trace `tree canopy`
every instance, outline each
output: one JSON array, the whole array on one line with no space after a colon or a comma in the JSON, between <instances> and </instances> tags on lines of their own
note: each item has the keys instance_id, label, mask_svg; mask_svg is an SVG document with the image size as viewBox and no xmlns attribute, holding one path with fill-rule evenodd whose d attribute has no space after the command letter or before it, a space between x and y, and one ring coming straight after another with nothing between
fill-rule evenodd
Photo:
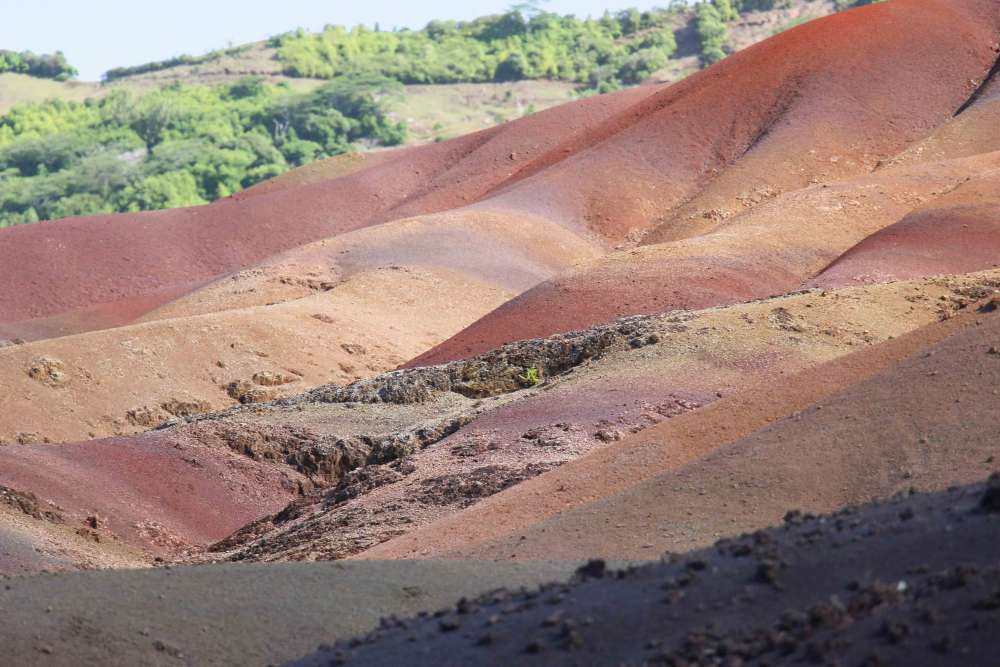
<instances>
[{"instance_id":1,"label":"tree canopy","mask_svg":"<svg viewBox=\"0 0 1000 667\"><path fill-rule=\"evenodd\" d=\"M594 19L581 19L542 11L539 3L521 4L505 14L482 17L468 22L432 21L422 30L380 31L361 26L352 28L330 25L317 34L298 30L273 37L269 44L274 47L287 75L301 77L333 78L347 74L375 73L409 84L508 81L530 79L546 79L576 82L600 91L637 83L663 66L676 49L670 10L640 11L632 9Z\"/></svg>"},{"instance_id":2,"label":"tree canopy","mask_svg":"<svg viewBox=\"0 0 1000 667\"><path fill-rule=\"evenodd\" d=\"M75 215L146 210L200 204L220 198L315 159L349 152L357 145L395 145L405 140L405 126L389 121L382 104L400 85L380 77L337 79L309 94L293 94L286 86L265 84L255 78L215 87L173 84L140 97L119 88L101 99L78 103L55 100L17 106L0 118L0 227Z\"/></svg>"},{"instance_id":3,"label":"tree canopy","mask_svg":"<svg viewBox=\"0 0 1000 667\"><path fill-rule=\"evenodd\" d=\"M51 54L36 54L30 51L18 52L0 49L0 73L11 72L25 74L39 78L47 78L59 80L67 80L77 76L78 71L68 63L67 59L61 51Z\"/></svg>"}]
</instances>

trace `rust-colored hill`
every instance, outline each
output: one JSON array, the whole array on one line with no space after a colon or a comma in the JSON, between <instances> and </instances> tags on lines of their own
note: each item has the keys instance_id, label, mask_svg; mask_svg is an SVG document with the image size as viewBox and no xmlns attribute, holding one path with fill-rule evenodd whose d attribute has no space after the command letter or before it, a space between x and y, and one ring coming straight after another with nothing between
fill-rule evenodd
<instances>
[{"instance_id":1,"label":"rust-colored hill","mask_svg":"<svg viewBox=\"0 0 1000 667\"><path fill-rule=\"evenodd\" d=\"M532 560L605 558L652 559L779 523L788 510L830 512L911 489L934 490L984 479L996 466L1000 370L1000 9L995 0L888 0L799 25L672 85L645 86L580 100L452 141L321 161L207 206L150 213L68 219L0 231L0 573L198 565L196 581L242 581L239 569L218 561L247 562L265 579L273 562L354 559L342 572L463 572L453 590L482 591L475 563L516 560L509 572L542 572ZM951 567L949 556L917 524L882 519L873 543L886 559L898 554ZM118 624L126 645L155 664L187 660L185 651ZM417 583L392 590L390 610L420 611L423 591ZM831 595L810 581L831 557L826 551L796 575L804 595ZM314 645L298 635L294 644L253 654L290 657ZM472 559L457 569L373 560L445 560ZM858 613L851 638L871 635L873 619ZM783 598L772 585L762 613L777 614ZM686 624L707 620L696 601L684 609ZM775 584L769 555L751 569ZM978 517L968 543L978 548L987 524ZM484 664L511 657L483 643ZM862 554L863 544L832 538L845 553ZM371 608L350 628L372 628ZM859 523L845 537L873 538ZM198 640L196 655L222 655ZM371 576L350 593L364 600ZM434 632L461 637L449 623Z\"/></svg>"},{"instance_id":2,"label":"rust-colored hill","mask_svg":"<svg viewBox=\"0 0 1000 667\"><path fill-rule=\"evenodd\" d=\"M508 302L441 345L412 361L410 365L432 364L485 351L515 337L543 336L632 314L677 309L697 309L766 297L796 290L861 244L877 242L879 232L914 216L949 216L949 211L967 212L956 232L956 241L916 251L942 258L910 269L900 264L898 275L893 272L893 257L877 257L884 280L892 275L902 279L940 273L970 271L988 267L992 240L972 253L962 253L961 248L977 242L969 226L990 228L996 198L992 185L1000 160L1000 151L960 158L900 165L847 180L820 184L774 196L749 200L746 209L716 223L713 229L689 237L616 251L577 265ZM910 245L922 243L918 234Z\"/></svg>"},{"instance_id":3,"label":"rust-colored hill","mask_svg":"<svg viewBox=\"0 0 1000 667\"><path fill-rule=\"evenodd\" d=\"M586 136L596 125L654 91L642 88L561 107L502 126L444 143L400 151L393 158L341 177L241 194L203 207L136 214L78 218L10 228L0 232L0 280L6 287L0 298L0 325L19 323L24 338L32 335L30 320L99 305L125 304L156 291L191 289L213 278L235 271L298 245L381 222L466 205L512 177L514 173L550 155L559 144L578 135ZM104 322L122 324L136 313L130 308L117 320L106 312Z\"/></svg>"},{"instance_id":4,"label":"rust-colored hill","mask_svg":"<svg viewBox=\"0 0 1000 667\"><path fill-rule=\"evenodd\" d=\"M509 124L438 145L403 150L343 177L230 198L205 207L143 214L74 219L3 230L0 260L0 324L8 325L102 304L127 304L156 291L186 289L300 244L382 222L476 203L517 213L522 210L615 242L650 229L682 202L697 196L714 210L762 187L777 193L823 180L861 173L934 128L970 99L997 57L993 49L1000 23L987 0L952 2L897 0L803 25L744 51L674 86L640 88L559 107ZM31 323L23 323L21 338L32 335ZM116 323L112 313L104 313L104 324ZM135 313L126 307L122 321Z\"/></svg>"}]
</instances>

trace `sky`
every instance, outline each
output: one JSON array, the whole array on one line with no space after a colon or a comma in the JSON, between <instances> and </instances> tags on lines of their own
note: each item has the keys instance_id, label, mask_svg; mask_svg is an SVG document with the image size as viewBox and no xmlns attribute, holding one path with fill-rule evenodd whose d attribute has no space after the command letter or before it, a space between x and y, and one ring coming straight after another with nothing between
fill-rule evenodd
<instances>
[{"instance_id":1,"label":"sky","mask_svg":"<svg viewBox=\"0 0 1000 667\"><path fill-rule=\"evenodd\" d=\"M422 28L431 18L465 20L506 10L513 0L364 0L349 2L342 0L49 0L0 0L0 49L46 53L61 50L80 72L80 80L98 80L104 72L114 67L139 64L184 54L199 55L214 49L259 40L299 27L318 31L326 24L358 25L379 23L382 30L397 27ZM551 0L543 5L547 11L583 17L634 6L643 9L667 3L638 0Z\"/></svg>"}]
</instances>

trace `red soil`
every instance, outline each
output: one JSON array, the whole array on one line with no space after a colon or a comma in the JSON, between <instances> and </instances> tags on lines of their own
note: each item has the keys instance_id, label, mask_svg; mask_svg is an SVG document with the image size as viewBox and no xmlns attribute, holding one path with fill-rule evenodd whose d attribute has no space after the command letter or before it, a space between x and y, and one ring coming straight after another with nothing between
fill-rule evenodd
<instances>
[{"instance_id":1,"label":"red soil","mask_svg":"<svg viewBox=\"0 0 1000 667\"><path fill-rule=\"evenodd\" d=\"M849 285L910 279L930 275L966 273L1000 266L1000 178L992 177L976 180L941 199L933 207L925 208L870 236L842 256L807 285L811 287L831 288Z\"/></svg>"},{"instance_id":2,"label":"red soil","mask_svg":"<svg viewBox=\"0 0 1000 667\"><path fill-rule=\"evenodd\" d=\"M765 198L821 180L866 172L948 119L973 93L996 59L994 48L1000 17L979 3L945 3L899 0L809 23L750 48L635 105L628 126L621 117L608 122L606 140L498 194L489 203L523 207L548 205L552 217L567 215L589 222L591 228L615 240L629 231L647 229L659 217L690 198L646 238L647 251L635 256L612 256L542 284L494 312L412 364L430 364L478 353L512 340L577 329L625 315L677 308L700 308L771 295L791 289L817 271L843 251L806 226L787 232L782 248L768 247L749 234L737 255L712 248L675 254L668 242L695 239L707 231L738 231L745 217L727 218L759 191ZM851 241L851 245L877 229L877 225Z\"/></svg>"},{"instance_id":3,"label":"red soil","mask_svg":"<svg viewBox=\"0 0 1000 667\"><path fill-rule=\"evenodd\" d=\"M118 301L65 311L50 316L7 323L0 323L0 339L33 341L70 335L80 332L114 328L127 324L165 303L174 300L198 285L182 285L141 294Z\"/></svg>"},{"instance_id":4,"label":"red soil","mask_svg":"<svg viewBox=\"0 0 1000 667\"><path fill-rule=\"evenodd\" d=\"M99 532L105 527L128 544L156 554L175 554L179 548L218 540L261 515L280 510L295 496L300 478L287 467L253 461L222 447L213 447L166 433L149 432L141 435L76 443L0 447L0 485L15 489L29 489L41 499L59 507L69 523L84 526L88 516L97 516Z\"/></svg>"},{"instance_id":5,"label":"red soil","mask_svg":"<svg viewBox=\"0 0 1000 667\"><path fill-rule=\"evenodd\" d=\"M809 179L860 173L879 159L895 153L953 113L973 92L972 80L983 78L996 57L992 49L1000 21L989 0L898 0L803 25L745 51L674 86L640 88L576 102L450 142L394 152L393 157L335 179L265 188L200 208L75 219L11 228L0 233L0 323L49 317L63 311L132 300L164 289L179 290L233 271L300 244L393 219L449 209L479 201L493 209L525 210L616 242L633 230L649 229L665 212L711 185L718 197L728 200L751 185L766 182L775 192L805 185ZM621 295L612 290L603 301L619 301Z\"/></svg>"},{"instance_id":6,"label":"red soil","mask_svg":"<svg viewBox=\"0 0 1000 667\"><path fill-rule=\"evenodd\" d=\"M549 110L509 124L447 142L401 151L392 159L333 180L269 188L228 198L207 206L145 213L74 218L0 230L0 324L47 317L64 311L130 300L166 289L181 290L260 261L276 253L312 241L389 220L456 207L468 203L510 178L528 159L511 159L512 149L546 154L564 139L586 131L652 90L639 88Z\"/></svg>"},{"instance_id":7,"label":"red soil","mask_svg":"<svg viewBox=\"0 0 1000 667\"><path fill-rule=\"evenodd\" d=\"M675 310L694 310L778 294L801 282L800 274L790 271L773 258L769 263L757 257L736 258L706 255L693 258L681 258L654 250L644 250L645 257L617 258L617 262L599 261L591 268L558 276L509 301L455 336L408 363L409 366L433 365L478 354L515 340L544 337L555 333L581 329L626 315Z\"/></svg>"},{"instance_id":8,"label":"red soil","mask_svg":"<svg viewBox=\"0 0 1000 667\"><path fill-rule=\"evenodd\" d=\"M950 207L992 202L987 180L969 178L1000 169L1000 151L983 155L938 162L910 164L845 181L788 192L721 222L712 230L698 236L611 253L555 277L507 302L446 342L409 362L410 366L434 364L482 352L514 339L546 336L556 332L577 329L626 315L678 309L701 309L794 291L871 234L895 223L912 211L915 202L933 201L935 206Z\"/></svg>"},{"instance_id":9,"label":"red soil","mask_svg":"<svg viewBox=\"0 0 1000 667\"><path fill-rule=\"evenodd\" d=\"M939 2L923 0L900 0L807 23L738 53L719 64L655 93L592 132L584 143L565 146L571 157L498 194L493 201L516 207L529 207L557 218L582 222L605 237L619 241L631 231L647 230L679 204L695 196L708 205L701 210L731 205L740 194L763 184L777 192L803 187L813 179L830 180L867 171L881 158L891 156L948 118L976 90L969 80L981 80L993 64L1000 17L983 2Z\"/></svg>"}]
</instances>

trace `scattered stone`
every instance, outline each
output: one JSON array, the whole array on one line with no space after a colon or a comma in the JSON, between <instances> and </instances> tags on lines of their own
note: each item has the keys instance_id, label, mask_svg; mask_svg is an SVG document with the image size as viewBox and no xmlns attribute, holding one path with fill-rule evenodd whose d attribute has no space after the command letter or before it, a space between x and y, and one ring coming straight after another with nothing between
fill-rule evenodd
<instances>
[{"instance_id":1,"label":"scattered stone","mask_svg":"<svg viewBox=\"0 0 1000 667\"><path fill-rule=\"evenodd\" d=\"M211 411L211 405L205 401L198 400L192 401L185 401L172 398L160 405L165 412L174 417L182 418L205 413Z\"/></svg>"},{"instance_id":2,"label":"scattered stone","mask_svg":"<svg viewBox=\"0 0 1000 667\"><path fill-rule=\"evenodd\" d=\"M183 655L180 649L171 643L160 640L153 641L153 646L156 651L163 653L172 657L180 659Z\"/></svg>"},{"instance_id":3,"label":"scattered stone","mask_svg":"<svg viewBox=\"0 0 1000 667\"><path fill-rule=\"evenodd\" d=\"M585 565L581 566L576 570L576 574L583 579L592 578L603 578L607 571L606 561L602 559L590 559Z\"/></svg>"},{"instance_id":4,"label":"scattered stone","mask_svg":"<svg viewBox=\"0 0 1000 667\"><path fill-rule=\"evenodd\" d=\"M613 429L601 429L595 433L595 438L605 443L617 441L621 440L622 436L621 430Z\"/></svg>"},{"instance_id":5,"label":"scattered stone","mask_svg":"<svg viewBox=\"0 0 1000 667\"><path fill-rule=\"evenodd\" d=\"M5 486L0 486L0 505L5 505L31 517L40 520L59 524L64 523L64 518L57 508L37 498L33 493L17 491Z\"/></svg>"},{"instance_id":6,"label":"scattered stone","mask_svg":"<svg viewBox=\"0 0 1000 667\"><path fill-rule=\"evenodd\" d=\"M32 361L27 373L30 378L46 386L53 387L58 387L66 385L70 379L64 363L60 360L52 357L43 356L37 358Z\"/></svg>"},{"instance_id":7,"label":"scattered stone","mask_svg":"<svg viewBox=\"0 0 1000 667\"><path fill-rule=\"evenodd\" d=\"M163 422L165 416L156 409L145 406L132 409L126 412L126 421L133 426L145 428L152 428Z\"/></svg>"},{"instance_id":8,"label":"scattered stone","mask_svg":"<svg viewBox=\"0 0 1000 667\"><path fill-rule=\"evenodd\" d=\"M228 395L242 404L251 404L268 402L277 398L278 394L276 390L272 388L263 388L250 381L244 380L237 380L228 384L225 388Z\"/></svg>"},{"instance_id":9,"label":"scattered stone","mask_svg":"<svg viewBox=\"0 0 1000 667\"><path fill-rule=\"evenodd\" d=\"M987 483L987 487L980 500L979 506L981 510L990 513L1000 513L1000 473L993 473L990 477Z\"/></svg>"}]
</instances>

